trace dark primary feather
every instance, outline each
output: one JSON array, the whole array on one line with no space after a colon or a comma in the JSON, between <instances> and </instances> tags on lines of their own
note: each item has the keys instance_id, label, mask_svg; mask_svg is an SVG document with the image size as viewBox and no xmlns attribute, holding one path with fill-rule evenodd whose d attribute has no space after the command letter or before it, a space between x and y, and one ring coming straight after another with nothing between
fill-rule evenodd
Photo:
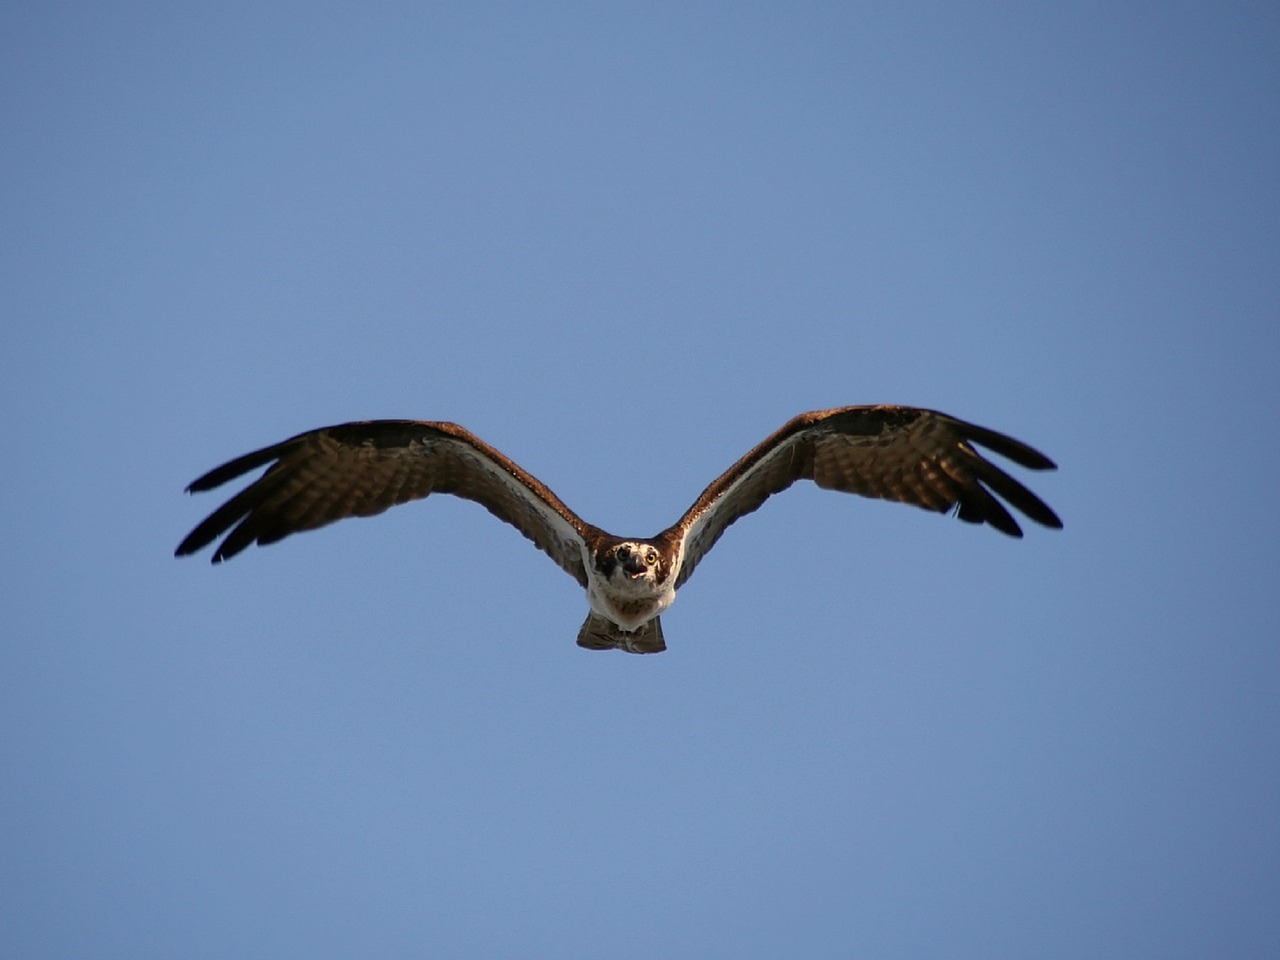
<instances>
[{"instance_id":1,"label":"dark primary feather","mask_svg":"<svg viewBox=\"0 0 1280 960\"><path fill-rule=\"evenodd\" d=\"M212 559L216 562L228 559L253 543L265 544L348 517L375 515L395 505L437 493L449 493L474 501L516 527L585 587L580 545L583 537L593 531L536 478L456 424L412 421L367 421L334 426L304 433L233 460L202 475L189 486L191 493L210 489L269 463L263 476L227 501L193 530L175 550L178 556L194 553L225 534Z\"/></svg>"},{"instance_id":2,"label":"dark primary feather","mask_svg":"<svg viewBox=\"0 0 1280 960\"><path fill-rule=\"evenodd\" d=\"M801 414L764 440L708 486L681 520L661 536L670 539L689 537L678 585L688 579L699 561L733 522L762 505L766 499L802 479L812 479L819 487L905 503L942 513L955 507L961 520L988 524L1010 536L1022 537L1021 528L999 497L1037 523L1058 529L1063 525L1055 513L1031 491L973 450L975 442L1032 470L1055 469L1053 461L1019 440L935 411L902 406L855 406Z\"/></svg>"}]
</instances>

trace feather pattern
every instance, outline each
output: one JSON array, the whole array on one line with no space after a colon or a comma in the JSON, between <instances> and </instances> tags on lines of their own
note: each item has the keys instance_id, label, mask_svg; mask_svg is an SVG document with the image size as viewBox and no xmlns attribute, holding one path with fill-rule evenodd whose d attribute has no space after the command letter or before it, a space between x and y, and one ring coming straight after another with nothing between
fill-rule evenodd
<instances>
[{"instance_id":1,"label":"feather pattern","mask_svg":"<svg viewBox=\"0 0 1280 960\"><path fill-rule=\"evenodd\" d=\"M599 533L565 506L554 493L505 456L456 424L413 421L378 420L344 424L310 431L237 458L206 473L188 486L189 493L210 489L270 462L267 472L209 516L177 547L176 556L191 554L224 535L213 556L214 563L229 559L253 543L267 545L299 531L314 529L348 517L377 515L395 505L447 492L474 501L519 530L585 587L588 581L583 562L584 538Z\"/></svg>"},{"instance_id":2,"label":"feather pattern","mask_svg":"<svg viewBox=\"0 0 1280 960\"><path fill-rule=\"evenodd\" d=\"M1060 529L1061 521L1052 510L1024 486L977 453L971 444L978 443L1032 470L1055 469L1052 460L1018 440L935 411L919 408L882 405L846 407L800 414L761 442L707 487L681 519L661 536L684 544L684 555L676 587L687 580L702 558L732 523L761 506L766 499L802 479L812 479L819 487L910 504L941 513L956 507L961 520L988 524L1013 537L1023 536L1019 525L993 492L1038 523Z\"/></svg>"}]
</instances>

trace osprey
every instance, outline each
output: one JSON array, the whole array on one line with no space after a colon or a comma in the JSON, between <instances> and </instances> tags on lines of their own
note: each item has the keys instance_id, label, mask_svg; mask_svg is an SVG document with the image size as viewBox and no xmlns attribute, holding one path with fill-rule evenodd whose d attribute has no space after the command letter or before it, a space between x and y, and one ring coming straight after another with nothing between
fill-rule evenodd
<instances>
[{"instance_id":1,"label":"osprey","mask_svg":"<svg viewBox=\"0 0 1280 960\"><path fill-rule=\"evenodd\" d=\"M354 422L313 430L234 459L194 480L187 492L205 491L270 463L264 474L207 517L177 547L175 556L190 555L223 536L211 559L216 563L231 558L252 543L265 544L348 517L376 515L395 505L443 492L474 501L521 532L586 589L590 610L576 640L581 647L651 654L666 649L660 618L701 560L730 525L800 479L813 480L819 487L914 505L937 512L955 511L962 521L989 525L1010 536L1022 537L1022 529L996 495L1040 525L1061 529L1060 518L1032 492L975 451L975 443L1032 470L1056 469L1052 460L1020 441L933 410L901 406L849 406L800 414L761 442L712 482L676 523L650 538L620 538L582 520L539 480L463 427L452 423L397 420Z\"/></svg>"}]
</instances>

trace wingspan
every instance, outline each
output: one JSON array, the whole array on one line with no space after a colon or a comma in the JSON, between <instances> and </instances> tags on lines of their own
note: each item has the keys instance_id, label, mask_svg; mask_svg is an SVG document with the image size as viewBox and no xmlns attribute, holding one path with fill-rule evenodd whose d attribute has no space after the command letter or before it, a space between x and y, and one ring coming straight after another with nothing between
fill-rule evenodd
<instances>
[{"instance_id":1,"label":"wingspan","mask_svg":"<svg viewBox=\"0 0 1280 960\"><path fill-rule=\"evenodd\" d=\"M261 477L213 512L180 543L176 556L190 555L223 536L212 561L227 560L253 543L266 544L349 517L376 515L395 505L443 492L477 502L496 516L516 527L584 587L587 583L582 547L585 537L595 531L559 500L546 486L495 449L455 423L383 420L348 423L310 431L245 455L207 472L188 487L189 492L209 490L265 464L271 465Z\"/></svg>"},{"instance_id":2,"label":"wingspan","mask_svg":"<svg viewBox=\"0 0 1280 960\"><path fill-rule=\"evenodd\" d=\"M1011 536L1022 537L1021 528L997 495L1035 522L1051 528L1063 527L1056 513L1027 488L975 451L975 443L1032 470L1056 469L1052 460L1018 440L935 411L918 408L882 405L846 407L800 414L755 447L708 487L678 522L661 536L684 540L685 550L677 587L688 579L696 565L732 523L761 506L766 499L802 479L812 479L819 487L914 505L941 513L956 507L959 518L971 523L985 523Z\"/></svg>"}]
</instances>

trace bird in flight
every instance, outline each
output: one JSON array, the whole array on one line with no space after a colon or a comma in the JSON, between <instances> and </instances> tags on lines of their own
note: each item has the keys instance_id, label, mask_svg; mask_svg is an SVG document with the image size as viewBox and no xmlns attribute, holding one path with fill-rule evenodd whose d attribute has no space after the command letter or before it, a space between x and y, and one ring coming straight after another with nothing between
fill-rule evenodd
<instances>
[{"instance_id":1,"label":"bird in flight","mask_svg":"<svg viewBox=\"0 0 1280 960\"><path fill-rule=\"evenodd\" d=\"M194 480L187 492L206 491L269 463L265 473L208 516L176 547L175 556L192 555L222 536L211 560L216 563L229 559L253 543L263 545L349 517L376 515L396 505L443 492L476 502L526 536L586 590L590 609L576 642L587 649L653 653L666 649L660 618L704 556L730 525L797 481L808 478L822 488L915 505L939 513L954 509L961 521L989 525L1011 537L1022 537L1020 526L999 498L1044 527L1062 528L1061 520L1040 498L973 449L977 444L1030 470L1055 470L1052 460L1016 439L929 409L876 404L802 413L771 434L711 483L676 523L650 538L620 538L582 520L546 486L492 446L454 423L398 420L352 422L309 431L227 462Z\"/></svg>"}]
</instances>

